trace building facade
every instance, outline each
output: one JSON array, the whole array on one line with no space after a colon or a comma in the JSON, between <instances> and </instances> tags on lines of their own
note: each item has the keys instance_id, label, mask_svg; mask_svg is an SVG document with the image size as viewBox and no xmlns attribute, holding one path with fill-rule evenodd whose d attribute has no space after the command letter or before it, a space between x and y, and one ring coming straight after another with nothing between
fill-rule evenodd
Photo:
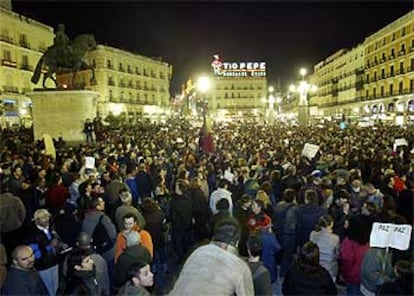
<instances>
[{"instance_id":1,"label":"building facade","mask_svg":"<svg viewBox=\"0 0 414 296\"><path fill-rule=\"evenodd\" d=\"M217 120L224 120L236 117L243 118L262 116L269 110L269 102L266 73L266 64L263 62L225 62L221 61L218 55L214 55L214 60L211 65L213 69L213 74L209 76L211 87L204 93L198 92L197 87L192 81L196 81L198 79L189 80L183 89L183 93L181 97L183 103L195 116L197 103L202 100L207 104L208 112L208 116Z\"/></svg>"},{"instance_id":2,"label":"building facade","mask_svg":"<svg viewBox=\"0 0 414 296\"><path fill-rule=\"evenodd\" d=\"M321 117L339 118L343 115L370 120L379 119L399 124L406 123L414 123L414 10L410 12L373 34L365 38L363 43L350 50L341 49L334 54L315 65L312 81L318 88L317 93L309 97L310 107L315 110L314 115Z\"/></svg>"},{"instance_id":3,"label":"building facade","mask_svg":"<svg viewBox=\"0 0 414 296\"><path fill-rule=\"evenodd\" d=\"M0 99L3 112L3 116L1 116L2 126L7 126L20 123L30 122L31 106L31 100L24 95L37 87L41 87L41 81L36 85L32 84L31 79L33 70L46 48L53 44L54 33L53 28L19 14L12 12L10 3L3 2L0 8L0 52L1 56L0 73Z\"/></svg>"},{"instance_id":4,"label":"building facade","mask_svg":"<svg viewBox=\"0 0 414 296\"><path fill-rule=\"evenodd\" d=\"M110 114L126 116L131 120L143 117L159 118L164 116L168 113L170 101L169 87L172 74L172 66L160 59L146 57L138 54L134 54L123 50L108 46L98 45L96 49L87 53L87 59L90 65L94 66L96 82L91 81L92 76L91 71L80 71L76 77L75 84L97 92L101 95L98 101L98 115L104 117ZM66 74L58 75L58 80L59 84L69 88L73 87L72 85L72 74Z\"/></svg>"}]
</instances>

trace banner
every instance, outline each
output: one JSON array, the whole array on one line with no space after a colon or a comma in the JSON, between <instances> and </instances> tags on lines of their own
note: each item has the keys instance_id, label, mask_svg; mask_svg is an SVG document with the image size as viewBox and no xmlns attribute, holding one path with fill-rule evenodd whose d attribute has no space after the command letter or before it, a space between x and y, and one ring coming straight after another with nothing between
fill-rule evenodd
<instances>
[{"instance_id":1,"label":"banner","mask_svg":"<svg viewBox=\"0 0 414 296\"><path fill-rule=\"evenodd\" d=\"M388 223L382 223L374 222L370 237L370 247L388 248L389 247L394 248L400 250L407 250L409 247L412 229L412 226L407 224L401 225L394 224Z\"/></svg>"},{"instance_id":2,"label":"banner","mask_svg":"<svg viewBox=\"0 0 414 296\"><path fill-rule=\"evenodd\" d=\"M45 154L51 156L55 159L56 159L56 152L54 144L52 137L48 134L43 134L43 138L45 147Z\"/></svg>"}]
</instances>

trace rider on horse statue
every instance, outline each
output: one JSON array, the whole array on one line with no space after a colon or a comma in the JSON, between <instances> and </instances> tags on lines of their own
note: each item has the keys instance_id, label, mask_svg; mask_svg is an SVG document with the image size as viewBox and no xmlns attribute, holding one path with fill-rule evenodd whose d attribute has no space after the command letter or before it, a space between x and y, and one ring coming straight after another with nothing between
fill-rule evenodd
<instances>
[{"instance_id":1,"label":"rider on horse statue","mask_svg":"<svg viewBox=\"0 0 414 296\"><path fill-rule=\"evenodd\" d=\"M54 39L54 44L49 48L55 48L60 55L65 56L72 54L72 48L70 45L70 40L68 36L65 32L65 25L63 24L59 24Z\"/></svg>"}]
</instances>

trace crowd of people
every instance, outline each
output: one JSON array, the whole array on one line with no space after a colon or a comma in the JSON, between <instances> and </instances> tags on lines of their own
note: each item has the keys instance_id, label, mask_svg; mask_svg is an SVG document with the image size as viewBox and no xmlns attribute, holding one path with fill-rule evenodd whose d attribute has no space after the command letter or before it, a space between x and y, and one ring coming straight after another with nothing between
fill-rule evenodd
<instances>
[{"instance_id":1,"label":"crowd of people","mask_svg":"<svg viewBox=\"0 0 414 296\"><path fill-rule=\"evenodd\" d=\"M48 155L42 141L33 141L31 131L3 131L0 150L1 180L0 209L0 287L3 295L270 295L281 292L274 287L280 285L282 295L338 295L338 287L344 287L345 295L413 295L413 252L412 235L408 250L370 247L370 234L374 223L412 224L414 192L414 128L378 125L365 128L348 125L345 129L334 123L304 127L248 122L222 123L200 128L183 119L175 119L162 123L140 122L133 124L99 125L99 137L88 134L84 144L68 145L61 139L55 141L56 155ZM319 146L314 156L302 152L306 143ZM406 139L402 146L395 146L395 139Z\"/></svg>"}]
</instances>

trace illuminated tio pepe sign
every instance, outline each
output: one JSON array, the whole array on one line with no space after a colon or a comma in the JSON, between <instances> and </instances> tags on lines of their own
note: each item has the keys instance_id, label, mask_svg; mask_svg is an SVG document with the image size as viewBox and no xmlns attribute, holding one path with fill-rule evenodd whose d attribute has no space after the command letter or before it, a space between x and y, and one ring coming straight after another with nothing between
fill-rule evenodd
<instances>
[{"instance_id":1,"label":"illuminated tio pepe sign","mask_svg":"<svg viewBox=\"0 0 414 296\"><path fill-rule=\"evenodd\" d=\"M213 71L214 75L218 76L231 77L266 77L266 62L222 62L217 54L216 54L212 63L211 64Z\"/></svg>"}]
</instances>

